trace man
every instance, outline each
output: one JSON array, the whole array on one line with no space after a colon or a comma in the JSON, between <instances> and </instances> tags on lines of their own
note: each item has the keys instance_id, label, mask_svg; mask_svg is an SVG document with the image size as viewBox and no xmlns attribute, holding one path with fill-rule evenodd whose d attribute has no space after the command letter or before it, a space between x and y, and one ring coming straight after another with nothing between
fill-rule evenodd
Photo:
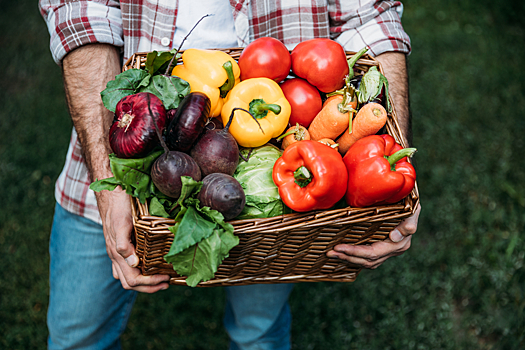
<instances>
[{"instance_id":1,"label":"man","mask_svg":"<svg viewBox=\"0 0 525 350\"><path fill-rule=\"evenodd\" d=\"M383 65L404 134L410 137L407 76L405 56L410 50L410 42L400 23L401 3L392 1L320 1L310 6L297 7L297 1L281 1L279 7L272 1L200 1L198 5L188 1L76 1L40 0L40 8L51 35L51 51L56 62L62 66L66 96L74 128L64 168L57 182L56 191L57 204L50 244L50 298L48 318L50 348L119 348L118 340L126 325L137 291L151 293L168 288L169 275L142 276L136 267L138 260L130 240L132 225L129 197L120 189L95 194L87 188L92 180L112 177L107 156L111 152L107 135L113 116L101 103L100 92L121 71L122 63L135 52L168 50L179 45L183 37L203 14L212 13L188 38L187 47L212 48L246 45L258 37L271 36L278 38L290 49L302 41L316 37L333 37L348 50L357 51L366 45ZM290 347L290 314L287 300L292 286L285 284L228 287L225 325L232 342L231 349L286 349ZM408 249L417 227L418 210L415 215L404 222L389 235L391 240L366 246L339 245L328 255L374 269L391 256L398 255Z\"/></svg>"}]
</instances>

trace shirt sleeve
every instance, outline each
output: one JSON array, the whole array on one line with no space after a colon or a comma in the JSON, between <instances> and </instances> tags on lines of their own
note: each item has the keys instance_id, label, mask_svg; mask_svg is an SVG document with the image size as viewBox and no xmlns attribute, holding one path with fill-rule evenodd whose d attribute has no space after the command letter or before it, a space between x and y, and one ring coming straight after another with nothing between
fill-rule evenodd
<instances>
[{"instance_id":1,"label":"shirt sleeve","mask_svg":"<svg viewBox=\"0 0 525 350\"><path fill-rule=\"evenodd\" d=\"M124 46L123 37L121 12L118 1L104 1L100 0L84 1L44 0L39 0L39 10L47 25L50 36L50 48L53 58L57 64L61 64L61 61L67 53L83 45L94 43L105 43L120 47Z\"/></svg>"},{"instance_id":2,"label":"shirt sleeve","mask_svg":"<svg viewBox=\"0 0 525 350\"><path fill-rule=\"evenodd\" d=\"M386 52L400 52L409 54L411 50L411 45L409 36L404 30L401 23L401 17L403 10L403 6L401 2L397 1L370 1L358 8L352 5L353 1L347 1L329 0L329 6L330 22L331 26L330 31L331 37L342 45L347 51L358 51L364 47L368 47L371 55L376 56Z\"/></svg>"}]
</instances>

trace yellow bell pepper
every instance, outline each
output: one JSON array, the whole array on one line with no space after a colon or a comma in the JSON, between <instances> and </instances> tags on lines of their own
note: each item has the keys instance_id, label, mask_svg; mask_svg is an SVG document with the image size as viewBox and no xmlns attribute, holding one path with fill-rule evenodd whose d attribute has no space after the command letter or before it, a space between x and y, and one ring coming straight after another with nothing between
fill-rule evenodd
<instances>
[{"instance_id":1,"label":"yellow bell pepper","mask_svg":"<svg viewBox=\"0 0 525 350\"><path fill-rule=\"evenodd\" d=\"M239 110L235 110L233 120L229 128L230 132L234 137L240 146L247 147L258 147L264 145L272 138L278 137L287 128L291 112L291 108L290 104L285 97L279 85L274 81L268 78L251 78L243 81L236 85L229 93L224 104L221 115L223 124L226 125L234 108L241 108L250 112L257 120L257 121L245 111Z\"/></svg>"},{"instance_id":2,"label":"yellow bell pepper","mask_svg":"<svg viewBox=\"0 0 525 350\"><path fill-rule=\"evenodd\" d=\"M236 84L240 82L240 70L238 65L234 59L224 52L216 50L186 49L182 55L183 64L175 66L172 71L172 76L177 76L186 81L190 84L191 92L201 92L205 94L210 98L211 106L210 110L212 118L220 115L225 97L229 90Z\"/></svg>"}]
</instances>

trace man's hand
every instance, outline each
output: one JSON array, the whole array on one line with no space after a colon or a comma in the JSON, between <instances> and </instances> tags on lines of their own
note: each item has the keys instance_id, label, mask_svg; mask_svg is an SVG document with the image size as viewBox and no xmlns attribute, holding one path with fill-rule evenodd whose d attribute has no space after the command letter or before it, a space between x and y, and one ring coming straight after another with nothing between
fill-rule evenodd
<instances>
[{"instance_id":1,"label":"man's hand","mask_svg":"<svg viewBox=\"0 0 525 350\"><path fill-rule=\"evenodd\" d=\"M130 289L142 292L151 293L169 288L168 282L170 277L166 275L143 276L137 266L139 262L138 257L136 256L134 247L131 242L132 226L132 216L129 196L119 187L113 191L103 191L97 195L98 204L103 222L103 226L107 252L112 262L113 277L120 280L124 289Z\"/></svg>"},{"instance_id":2,"label":"man's hand","mask_svg":"<svg viewBox=\"0 0 525 350\"><path fill-rule=\"evenodd\" d=\"M375 269L390 257L401 255L410 247L412 235L416 232L421 207L419 204L414 214L403 221L389 234L389 238L384 241L374 243L370 245L358 245L342 244L335 246L333 250L327 253L328 257L338 258L369 269Z\"/></svg>"},{"instance_id":3,"label":"man's hand","mask_svg":"<svg viewBox=\"0 0 525 350\"><path fill-rule=\"evenodd\" d=\"M406 219L389 234L389 239L369 245L355 245L343 244L335 246L333 250L327 253L327 256L341 259L356 264L365 268L374 269L379 266L390 257L400 255L406 251L411 245L411 236L416 232L421 208L419 204L414 214ZM405 54L397 52L387 52L375 57L381 64L385 75L389 83L389 92L395 106L399 125L408 144L412 142L410 113L409 108L408 77L406 58Z\"/></svg>"},{"instance_id":4,"label":"man's hand","mask_svg":"<svg viewBox=\"0 0 525 350\"><path fill-rule=\"evenodd\" d=\"M63 60L62 65L65 91L70 114L81 144L84 158L92 179L103 179L113 176L109 164L109 155L112 151L108 139L109 128L114 115L106 109L101 100L100 93L106 86L107 82L120 73L120 61L118 48L105 44L92 44L77 48L68 54ZM168 288L169 275L142 276L137 266L138 260L131 242L132 224L132 217L129 196L119 188L112 191L103 191L96 194L98 206L103 224L103 228L108 254L112 261L113 276L121 281L124 288L149 293Z\"/></svg>"}]
</instances>

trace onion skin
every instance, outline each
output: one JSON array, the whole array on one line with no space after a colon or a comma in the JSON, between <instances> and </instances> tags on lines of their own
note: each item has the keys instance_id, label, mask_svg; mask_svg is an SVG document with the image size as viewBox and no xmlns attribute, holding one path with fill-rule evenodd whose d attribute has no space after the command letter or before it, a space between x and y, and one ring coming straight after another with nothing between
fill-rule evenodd
<instances>
[{"instance_id":1,"label":"onion skin","mask_svg":"<svg viewBox=\"0 0 525 350\"><path fill-rule=\"evenodd\" d=\"M175 115L168 126L166 138L167 144L170 150L173 150L188 153L197 139L204 130L210 116L210 110L211 102L206 94L198 92L191 92L182 100L178 107Z\"/></svg>"},{"instance_id":2,"label":"onion skin","mask_svg":"<svg viewBox=\"0 0 525 350\"><path fill-rule=\"evenodd\" d=\"M242 187L238 181L230 175L219 173L214 173L207 176L203 179L203 185L199 193L198 198L202 206L207 206L220 212L226 221L233 219L241 213L246 203L245 193Z\"/></svg>"},{"instance_id":3,"label":"onion skin","mask_svg":"<svg viewBox=\"0 0 525 350\"><path fill-rule=\"evenodd\" d=\"M116 107L115 114L115 118L109 132L109 142L112 149L116 156L120 158L142 158L152 151L159 142L158 136L155 129L154 120L155 120L160 131L165 129L167 117L166 110L161 100L156 96L150 93L139 93L126 96L119 101ZM150 109L153 115L150 115Z\"/></svg>"},{"instance_id":4,"label":"onion skin","mask_svg":"<svg viewBox=\"0 0 525 350\"><path fill-rule=\"evenodd\" d=\"M201 181L201 172L199 167L195 161L186 153L175 151L169 151L171 152L165 153L155 160L151 170L151 177L154 184L162 193L169 197L178 199L180 195L182 186L181 176L190 176L196 181Z\"/></svg>"}]
</instances>

